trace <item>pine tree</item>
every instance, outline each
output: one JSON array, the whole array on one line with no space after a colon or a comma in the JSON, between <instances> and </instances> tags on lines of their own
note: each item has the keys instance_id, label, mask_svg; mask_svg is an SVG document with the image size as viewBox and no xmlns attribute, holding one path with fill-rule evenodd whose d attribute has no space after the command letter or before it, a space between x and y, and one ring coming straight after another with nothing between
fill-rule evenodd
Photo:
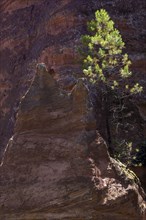
<instances>
[{"instance_id":1,"label":"pine tree","mask_svg":"<svg viewBox=\"0 0 146 220\"><path fill-rule=\"evenodd\" d=\"M121 35L118 30L114 26L114 22L110 18L106 10L102 9L95 12L95 19L88 22L88 29L90 34L82 36L82 52L84 60L83 59L84 66L83 73L89 78L91 83L100 83L104 84L102 88L105 90L109 88L113 90L122 87L122 91L128 92L132 94L138 93L142 91L142 87L137 83L131 87L128 83L127 85L128 80L127 79L133 75L129 68L131 64L127 54L122 52L125 47L125 44L122 39Z\"/></svg>"}]
</instances>

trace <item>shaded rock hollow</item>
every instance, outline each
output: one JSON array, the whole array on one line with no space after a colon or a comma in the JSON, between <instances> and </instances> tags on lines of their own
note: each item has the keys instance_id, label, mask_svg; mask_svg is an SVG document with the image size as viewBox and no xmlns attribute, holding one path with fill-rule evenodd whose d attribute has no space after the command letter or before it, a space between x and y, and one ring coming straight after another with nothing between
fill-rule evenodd
<instances>
[{"instance_id":1,"label":"shaded rock hollow","mask_svg":"<svg viewBox=\"0 0 146 220\"><path fill-rule=\"evenodd\" d=\"M138 182L136 183L133 175L120 167L118 163L110 158L107 149L105 142L96 130L96 125L88 91L81 78L69 94L62 91L47 70L44 64L39 64L33 81L29 89L21 101L16 123L14 136L10 139L5 152L0 169L0 219L7 220L26 220L30 219L37 220L78 219L109 220L144 220L146 206L144 200L144 194Z\"/></svg>"}]
</instances>

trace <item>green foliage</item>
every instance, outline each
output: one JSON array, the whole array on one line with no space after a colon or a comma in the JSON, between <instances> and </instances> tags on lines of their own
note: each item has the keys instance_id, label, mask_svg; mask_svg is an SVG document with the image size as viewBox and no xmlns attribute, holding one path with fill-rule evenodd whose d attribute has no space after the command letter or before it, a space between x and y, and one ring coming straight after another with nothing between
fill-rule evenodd
<instances>
[{"instance_id":1,"label":"green foliage","mask_svg":"<svg viewBox=\"0 0 146 220\"><path fill-rule=\"evenodd\" d=\"M127 166L125 164L121 163L121 161L117 159L116 160L110 159L115 162L112 164L114 165L116 163L117 166L115 167L117 171L120 175L121 177L124 173L124 177L125 176L127 177L129 181L133 183L134 182L138 184L140 184L140 180L139 179L133 171L127 168ZM117 168L119 167L120 169Z\"/></svg>"},{"instance_id":2,"label":"green foliage","mask_svg":"<svg viewBox=\"0 0 146 220\"><path fill-rule=\"evenodd\" d=\"M131 157L133 150L132 141L127 140L127 136L122 135L122 140L119 138L122 130L118 128L123 126L123 131L125 128L125 135L127 131L126 125L130 126L130 121L126 122L128 113L124 113L127 98L134 94L141 93L143 89L138 82L134 83L130 78L132 77L132 73L130 69L131 62L129 59L128 54L124 53L123 50L125 48L125 44L122 39L120 32L114 27L114 22L110 18L106 10L102 9L95 12L95 18L87 23L89 34L82 36L81 40L82 44L82 48L80 49L83 59L83 72L88 79L89 79L91 83L95 84L102 94L102 109L105 109L105 113L107 132L107 138L109 146L110 153L118 159L124 162L125 164L130 165L132 160ZM112 135L113 135L116 143L113 143L113 139ZM113 125L113 129L112 127L108 125ZM110 110L112 106L112 112ZM113 146L115 147L113 151Z\"/></svg>"},{"instance_id":3,"label":"green foliage","mask_svg":"<svg viewBox=\"0 0 146 220\"><path fill-rule=\"evenodd\" d=\"M133 152L132 164L135 166L146 166L146 141L143 142L136 148L134 154Z\"/></svg>"},{"instance_id":4,"label":"green foliage","mask_svg":"<svg viewBox=\"0 0 146 220\"><path fill-rule=\"evenodd\" d=\"M132 149L132 142L126 142L126 140L121 141L117 140L119 141L115 141L114 144L114 156L113 154L114 158L115 158L119 160L125 164L127 165L125 166L130 166L132 163L132 159L131 155Z\"/></svg>"},{"instance_id":5,"label":"green foliage","mask_svg":"<svg viewBox=\"0 0 146 220\"><path fill-rule=\"evenodd\" d=\"M102 83L105 89L108 87L114 90L121 86L123 87L125 91L134 94L138 93L142 91L142 87L137 83L131 88L127 83L126 79L132 76L132 73L129 68L131 64L127 54L123 54L123 50L125 46L120 33L114 26L114 22L110 18L106 10L102 9L95 12L95 19L88 22L88 29L90 34L82 36L81 40L83 46L82 51L84 67L83 72L90 80L90 82L95 83L103 82Z\"/></svg>"},{"instance_id":6,"label":"green foliage","mask_svg":"<svg viewBox=\"0 0 146 220\"><path fill-rule=\"evenodd\" d=\"M114 153L114 158L122 162L128 166L146 166L146 141L144 141L137 146L138 147L132 150L132 142L126 142L124 139L124 141L120 143L116 141L115 140Z\"/></svg>"}]
</instances>

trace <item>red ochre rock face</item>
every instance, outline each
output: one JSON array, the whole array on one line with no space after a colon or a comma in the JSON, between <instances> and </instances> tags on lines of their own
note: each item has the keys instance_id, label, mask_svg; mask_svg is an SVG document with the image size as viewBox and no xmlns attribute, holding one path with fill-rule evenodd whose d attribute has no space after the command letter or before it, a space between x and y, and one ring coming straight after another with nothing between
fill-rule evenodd
<instances>
[{"instance_id":1,"label":"red ochre rock face","mask_svg":"<svg viewBox=\"0 0 146 220\"><path fill-rule=\"evenodd\" d=\"M132 68L135 74L135 78L143 84L145 90L146 52L146 34L145 30L146 16L146 0L132 0L110 1L104 0L100 1L76 0L22 0L0 0L0 28L1 32L0 37L0 158L5 150L0 173L0 218L5 220L30 219L50 219L108 219L119 220L134 219L138 220L145 219L144 212L144 206L141 189L135 184L131 183L115 162L110 160L105 144L100 135L96 133L95 121L90 109L86 110L87 100L87 91L83 84L81 79L75 87L76 78L82 77L78 49L80 35L86 33L86 21L92 18L96 9L106 8L120 32L126 44L126 50L133 62ZM47 74L42 77L35 75L34 66L38 62L43 62L51 69L50 73L57 81L52 80ZM145 101L141 101L137 106L141 116L145 121ZM14 133L14 126L19 103L22 96L26 97L21 102ZM70 94L59 90L59 86L73 92ZM134 132L138 135L143 132L137 125ZM24 96L34 76L34 80L28 94ZM12 138L5 149L6 144L13 133ZM46 81L50 87L42 83ZM144 134L146 138L146 128ZM138 175L139 170L135 170Z\"/></svg>"},{"instance_id":2,"label":"red ochre rock face","mask_svg":"<svg viewBox=\"0 0 146 220\"><path fill-rule=\"evenodd\" d=\"M121 168L119 163L110 158L104 141L96 130L96 125L92 107L90 103L90 98L83 79L79 79L77 83L73 88L71 92L65 92L61 90L56 82L46 68L44 64L39 64L34 78L28 90L21 100L16 122L14 134L8 143L0 168L0 219L7 220L26 220L30 219L37 220L61 220L71 219L116 220L144 220L146 206L144 200L144 194L140 186L138 181L133 174Z\"/></svg>"},{"instance_id":3,"label":"red ochre rock face","mask_svg":"<svg viewBox=\"0 0 146 220\"><path fill-rule=\"evenodd\" d=\"M21 1L17 0L1 0L0 3L1 21L0 28L1 32L0 41L0 142L1 156L5 146L12 134L19 102L22 95L24 95L27 90L34 75L34 67L37 62L44 62L49 68L53 67L55 71L55 78L59 81L61 86L68 90L73 88L74 82L74 76L80 77L81 73L81 68L79 60L79 56L77 50L79 43L80 36L86 32L86 22L93 17L95 10L101 8L105 8L109 13L111 17L115 22L116 26L120 31L126 44L126 50L133 62L133 71L136 73L135 78L142 83L145 89L146 53L146 34L145 30L146 16L146 0L140 0L138 1L132 0L127 1L123 0L119 1L115 0L111 1L101 0L103 1L71 0L40 0L25 0Z\"/></svg>"}]
</instances>

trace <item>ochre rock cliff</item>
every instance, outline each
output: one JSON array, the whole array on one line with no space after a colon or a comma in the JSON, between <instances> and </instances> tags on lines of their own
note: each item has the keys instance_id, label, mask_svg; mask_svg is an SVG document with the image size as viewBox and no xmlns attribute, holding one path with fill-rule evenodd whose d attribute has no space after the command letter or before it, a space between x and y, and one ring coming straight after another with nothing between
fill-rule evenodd
<instances>
[{"instance_id":1,"label":"ochre rock cliff","mask_svg":"<svg viewBox=\"0 0 146 220\"><path fill-rule=\"evenodd\" d=\"M143 201L144 195L139 182L135 176L109 157L105 142L96 131L98 121L104 131L104 114L96 115L96 123L92 110L92 106L88 97L88 91L82 79L77 82L77 78L82 77L81 68L77 51L81 34L86 33L86 22L93 17L95 10L102 8L106 9L120 31L126 44L126 50L133 62L132 69L135 74L135 78L144 86L144 92L140 99L136 100L137 110L129 120L134 122L133 126L135 130L128 134L134 139L143 139L146 135L146 107L145 96L146 82L145 78L146 70L146 0L140 0L122 0L102 1L90 0L13 0L0 0L0 115L0 158L2 162L0 169L0 219L9 220L35 220L76 219L127 220L131 219L138 220L145 220L145 205ZM50 70L50 76L44 66L39 65L36 75L33 67L39 62L44 62ZM138 168L134 170L142 176L144 185L145 168ZM18 109L18 114L14 133L14 126ZM21 104L19 109L19 102L22 96ZM100 103L96 111L100 111ZM70 92L63 92L62 88ZM26 92L30 85L30 89Z\"/></svg>"},{"instance_id":2,"label":"ochre rock cliff","mask_svg":"<svg viewBox=\"0 0 146 220\"><path fill-rule=\"evenodd\" d=\"M63 92L47 70L44 64L38 64L36 74L29 89L21 101L16 123L14 135L9 141L0 168L0 219L7 220L71 220L75 219L110 220L144 220L146 206L144 200L144 193L140 187L138 179L130 172L123 168L115 161L110 158L104 141L96 131L96 125L89 95L83 79L79 79L77 83L70 93Z\"/></svg>"}]
</instances>

